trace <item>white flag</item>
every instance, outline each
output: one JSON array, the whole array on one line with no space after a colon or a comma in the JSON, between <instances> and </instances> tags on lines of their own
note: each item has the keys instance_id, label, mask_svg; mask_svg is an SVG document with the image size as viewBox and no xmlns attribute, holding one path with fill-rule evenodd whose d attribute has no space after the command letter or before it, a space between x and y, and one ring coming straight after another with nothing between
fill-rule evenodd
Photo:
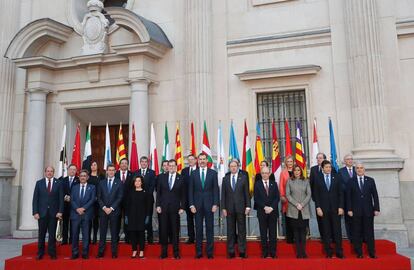
<instances>
[{"instance_id":1,"label":"white flag","mask_svg":"<svg viewBox=\"0 0 414 270\"><path fill-rule=\"evenodd\" d=\"M223 177L225 176L226 170L226 165L224 161L226 160L224 154L224 147L222 133L221 123L220 123L218 128L217 139L217 161L216 166L218 174L218 179L219 185L221 188Z\"/></svg>"},{"instance_id":2,"label":"white flag","mask_svg":"<svg viewBox=\"0 0 414 270\"><path fill-rule=\"evenodd\" d=\"M110 140L109 127L107 122L106 127L105 145L105 151L104 166L104 170L106 170L108 165L111 164L112 164L111 155L111 149Z\"/></svg>"},{"instance_id":3,"label":"white flag","mask_svg":"<svg viewBox=\"0 0 414 270\"><path fill-rule=\"evenodd\" d=\"M61 143L60 154L59 164L58 168L57 175L58 178L67 176L67 166L66 147L66 125L65 123L63 130Z\"/></svg>"}]
</instances>

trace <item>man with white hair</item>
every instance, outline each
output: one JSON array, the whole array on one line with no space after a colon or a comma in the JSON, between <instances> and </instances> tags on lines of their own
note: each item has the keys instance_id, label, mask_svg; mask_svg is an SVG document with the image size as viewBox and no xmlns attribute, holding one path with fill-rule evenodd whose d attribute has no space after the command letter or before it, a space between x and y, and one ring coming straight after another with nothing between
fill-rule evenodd
<instances>
[{"instance_id":1,"label":"man with white hair","mask_svg":"<svg viewBox=\"0 0 414 270\"><path fill-rule=\"evenodd\" d=\"M356 174L355 170L353 156L350 154L348 154L344 156L344 160L343 161L345 166L340 169L339 172L341 176L342 182L342 189L344 193L345 207L345 214L347 211L347 207L346 209L347 202L347 198L346 194L347 186L350 181ZM353 218L348 215L344 215L344 218L346 233L349 240L352 244L352 219Z\"/></svg>"},{"instance_id":2,"label":"man with white hair","mask_svg":"<svg viewBox=\"0 0 414 270\"><path fill-rule=\"evenodd\" d=\"M362 251L362 240L365 240L368 248L369 258L377 258L375 251L374 228L374 217L379 215L380 211L379 199L374 179L365 175L365 167L361 162L357 162L355 167L356 169L356 175L351 180L348 186L347 193L347 200L348 216L353 218L352 226L353 238L353 245L358 258L363 258Z\"/></svg>"}]
</instances>

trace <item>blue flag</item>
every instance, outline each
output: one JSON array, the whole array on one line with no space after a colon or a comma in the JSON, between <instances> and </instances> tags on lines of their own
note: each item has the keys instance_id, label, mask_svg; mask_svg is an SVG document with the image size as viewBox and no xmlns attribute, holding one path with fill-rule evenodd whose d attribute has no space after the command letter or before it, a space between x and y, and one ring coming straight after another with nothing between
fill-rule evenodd
<instances>
[{"instance_id":1,"label":"blue flag","mask_svg":"<svg viewBox=\"0 0 414 270\"><path fill-rule=\"evenodd\" d=\"M330 151L332 167L338 172L339 171L339 167L337 163L337 154L335 142L333 127L331 119L329 119L329 123L330 141Z\"/></svg>"},{"instance_id":2,"label":"blue flag","mask_svg":"<svg viewBox=\"0 0 414 270\"><path fill-rule=\"evenodd\" d=\"M240 158L236 141L235 134L233 126L233 122L231 122L230 133L229 153L229 158L228 156L229 161L236 159L240 161Z\"/></svg>"}]
</instances>

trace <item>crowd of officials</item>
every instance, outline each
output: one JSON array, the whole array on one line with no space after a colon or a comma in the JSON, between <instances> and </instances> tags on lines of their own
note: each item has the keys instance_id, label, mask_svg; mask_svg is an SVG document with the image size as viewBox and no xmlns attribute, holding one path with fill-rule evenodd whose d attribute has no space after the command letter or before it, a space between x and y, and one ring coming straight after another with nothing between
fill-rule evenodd
<instances>
[{"instance_id":1,"label":"crowd of officials","mask_svg":"<svg viewBox=\"0 0 414 270\"><path fill-rule=\"evenodd\" d=\"M148 157L141 157L139 170L132 172L128 170L128 159L120 160L119 171L112 165L107 166L105 176L99 176L97 163L93 161L90 170L79 170L73 165L68 166L68 176L58 179L54 178L54 167L45 167L44 178L36 182L33 198L33 215L39 226L37 259L43 259L45 252L45 239L48 232L48 255L56 260L56 229L59 218L63 221L62 245L72 244L72 259L89 259L89 244L98 244L99 231L99 249L97 259L104 256L108 227L110 232L112 258L118 258L118 245L121 233L125 236L124 241L132 246L131 258L145 258L145 244L154 244L153 227L153 215L158 217L159 231L160 259L167 258L168 245L172 243L174 259L180 259L180 215L185 213L187 222L187 244L195 244L195 258L214 258L214 216L219 210L227 223L227 255L229 259L236 257L247 258L246 239L246 218L252 209L251 201L259 223L262 258L277 258L277 237L278 219L282 217L284 234L288 243L295 244L297 258L307 258L306 244L311 214L311 201L314 201L319 230L327 258L343 258L341 221L345 222L346 233L354 248L357 258L363 258L362 243L366 242L369 258L376 258L374 235L374 218L380 211L378 195L374 179L365 175L365 166L360 162L354 162L351 154L344 157L344 167L337 171L321 152L317 156L318 165L311 167L309 179L304 177L302 169L295 164L292 156L287 156L278 183L265 160L261 164L261 170L254 178L254 193L249 194L249 175L241 169L238 159L229 162L229 170L223 179L220 188L216 170L208 168L208 160L205 154L187 156L188 165L179 175L176 160L162 161L163 172L158 175L148 167ZM82 233L82 251L79 250L79 237ZM206 240L204 254L202 243Z\"/></svg>"}]
</instances>

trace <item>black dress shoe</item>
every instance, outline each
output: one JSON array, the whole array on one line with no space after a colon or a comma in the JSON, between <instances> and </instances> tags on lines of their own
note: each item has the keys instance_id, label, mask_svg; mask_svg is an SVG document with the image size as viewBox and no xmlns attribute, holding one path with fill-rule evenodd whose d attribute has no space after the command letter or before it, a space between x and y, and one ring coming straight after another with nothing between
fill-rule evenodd
<instances>
[{"instance_id":1,"label":"black dress shoe","mask_svg":"<svg viewBox=\"0 0 414 270\"><path fill-rule=\"evenodd\" d=\"M377 259L378 258L375 254L371 254L370 253L369 258L373 259Z\"/></svg>"},{"instance_id":2,"label":"black dress shoe","mask_svg":"<svg viewBox=\"0 0 414 270\"><path fill-rule=\"evenodd\" d=\"M338 253L337 255L336 253L336 257L340 259L344 259L344 255L342 253Z\"/></svg>"},{"instance_id":3,"label":"black dress shoe","mask_svg":"<svg viewBox=\"0 0 414 270\"><path fill-rule=\"evenodd\" d=\"M51 255L50 258L52 260L57 260L57 256L55 255Z\"/></svg>"},{"instance_id":4,"label":"black dress shoe","mask_svg":"<svg viewBox=\"0 0 414 270\"><path fill-rule=\"evenodd\" d=\"M241 258L247 258L247 257L246 253L240 253L239 256Z\"/></svg>"},{"instance_id":5,"label":"black dress shoe","mask_svg":"<svg viewBox=\"0 0 414 270\"><path fill-rule=\"evenodd\" d=\"M327 258L329 259L333 257L333 255L331 254L327 254L326 257Z\"/></svg>"},{"instance_id":6,"label":"black dress shoe","mask_svg":"<svg viewBox=\"0 0 414 270\"><path fill-rule=\"evenodd\" d=\"M182 258L181 257L180 255L176 255L175 254L174 259L178 260Z\"/></svg>"},{"instance_id":7,"label":"black dress shoe","mask_svg":"<svg viewBox=\"0 0 414 270\"><path fill-rule=\"evenodd\" d=\"M37 255L36 258L36 260L42 260L43 259L43 255Z\"/></svg>"},{"instance_id":8,"label":"black dress shoe","mask_svg":"<svg viewBox=\"0 0 414 270\"><path fill-rule=\"evenodd\" d=\"M104 254L102 253L97 253L99 254L95 257L98 259L105 257L104 256Z\"/></svg>"},{"instance_id":9,"label":"black dress shoe","mask_svg":"<svg viewBox=\"0 0 414 270\"><path fill-rule=\"evenodd\" d=\"M269 256L267 254L263 254L262 253L261 258L267 258Z\"/></svg>"},{"instance_id":10,"label":"black dress shoe","mask_svg":"<svg viewBox=\"0 0 414 270\"><path fill-rule=\"evenodd\" d=\"M214 256L212 255L208 255L207 258L210 259L214 259Z\"/></svg>"},{"instance_id":11,"label":"black dress shoe","mask_svg":"<svg viewBox=\"0 0 414 270\"><path fill-rule=\"evenodd\" d=\"M362 254L358 254L356 257L359 259L363 259L364 258Z\"/></svg>"},{"instance_id":12,"label":"black dress shoe","mask_svg":"<svg viewBox=\"0 0 414 270\"><path fill-rule=\"evenodd\" d=\"M72 255L70 259L73 260L75 260L79 258L79 255Z\"/></svg>"},{"instance_id":13,"label":"black dress shoe","mask_svg":"<svg viewBox=\"0 0 414 270\"><path fill-rule=\"evenodd\" d=\"M89 259L89 256L87 255L82 255L82 259L86 259L85 260Z\"/></svg>"},{"instance_id":14,"label":"black dress shoe","mask_svg":"<svg viewBox=\"0 0 414 270\"><path fill-rule=\"evenodd\" d=\"M273 259L277 259L277 255L271 255L270 257Z\"/></svg>"},{"instance_id":15,"label":"black dress shoe","mask_svg":"<svg viewBox=\"0 0 414 270\"><path fill-rule=\"evenodd\" d=\"M200 259L204 256L201 254L197 254L195 257L195 259Z\"/></svg>"},{"instance_id":16,"label":"black dress shoe","mask_svg":"<svg viewBox=\"0 0 414 270\"><path fill-rule=\"evenodd\" d=\"M167 255L165 254L161 254L159 258L162 259L168 258L167 257Z\"/></svg>"},{"instance_id":17,"label":"black dress shoe","mask_svg":"<svg viewBox=\"0 0 414 270\"><path fill-rule=\"evenodd\" d=\"M231 259L235 258L235 253L229 253L227 257L229 258L227 259Z\"/></svg>"},{"instance_id":18,"label":"black dress shoe","mask_svg":"<svg viewBox=\"0 0 414 270\"><path fill-rule=\"evenodd\" d=\"M118 255L117 254L113 254L112 257L114 259L118 258Z\"/></svg>"}]
</instances>

